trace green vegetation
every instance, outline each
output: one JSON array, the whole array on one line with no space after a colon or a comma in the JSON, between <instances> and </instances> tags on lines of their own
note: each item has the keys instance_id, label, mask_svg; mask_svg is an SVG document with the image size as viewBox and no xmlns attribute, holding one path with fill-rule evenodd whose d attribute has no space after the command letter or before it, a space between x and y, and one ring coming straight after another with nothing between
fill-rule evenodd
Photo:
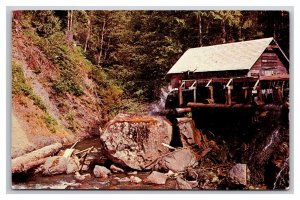
<instances>
[{"instance_id":1,"label":"green vegetation","mask_svg":"<svg viewBox=\"0 0 300 200\"><path fill-rule=\"evenodd\" d=\"M51 116L47 113L46 112L43 118L44 121L48 129L53 133L57 132L56 131L56 127L58 124L56 120Z\"/></svg>"},{"instance_id":2,"label":"green vegetation","mask_svg":"<svg viewBox=\"0 0 300 200\"><path fill-rule=\"evenodd\" d=\"M68 122L69 125L68 128L69 129L73 131L77 130L79 127L78 121L77 123L75 119L74 113L70 112L65 116L65 118Z\"/></svg>"},{"instance_id":3,"label":"green vegetation","mask_svg":"<svg viewBox=\"0 0 300 200\"><path fill-rule=\"evenodd\" d=\"M105 113L116 113L124 108L122 101L127 98L138 104L151 102L159 97L160 88L168 83L166 73L184 52L189 48L268 37L274 37L287 54L289 49L289 14L284 11L238 11L228 10L206 11L112 11L94 10L90 11L78 10L68 10L64 11L23 11L18 15L25 32L55 66L59 70L59 75L51 79L52 87L56 94L62 96L67 93L80 97L86 89L92 89L98 98L101 109ZM97 85L93 88L85 86L81 75L87 72ZM37 66L35 72L40 72Z\"/></svg>"},{"instance_id":4,"label":"green vegetation","mask_svg":"<svg viewBox=\"0 0 300 200\"><path fill-rule=\"evenodd\" d=\"M29 94L33 92L32 91L30 87L26 82L23 72L20 66L13 60L12 61L12 94L14 95L19 94L23 94L26 96L31 95Z\"/></svg>"},{"instance_id":5,"label":"green vegetation","mask_svg":"<svg viewBox=\"0 0 300 200\"><path fill-rule=\"evenodd\" d=\"M32 101L33 99L33 104L37 106L42 110L43 110L45 113L47 109L41 98L39 97L35 94L34 93L31 87L27 84L25 79L24 74L20 66L13 60L12 63L12 94L14 95L18 94L22 94L29 97Z\"/></svg>"},{"instance_id":6,"label":"green vegetation","mask_svg":"<svg viewBox=\"0 0 300 200\"><path fill-rule=\"evenodd\" d=\"M76 75L76 66L82 68L72 62L74 53L86 57L90 67L92 76L102 86L96 89L101 90L103 85L107 85L106 81L110 80L110 85L116 85L123 90L122 99L133 99L137 102L150 102L157 98L160 88L168 83L166 73L182 54L186 50L190 48L267 37L274 37L288 54L289 26L289 16L287 12L281 11L229 11L224 10L212 11L107 11L97 10L89 11L80 10L76 11L50 11L46 13L50 16L45 21L45 14L37 13L42 11L33 12L32 15L42 16L40 20L44 25L49 19L49 25L45 25L41 32L46 33L46 40L51 42L41 46L49 48L45 50L46 54L64 71L60 80L55 80L54 89L59 93L68 92L79 95L85 87L79 84L76 78L72 79L66 74ZM106 92L98 91L99 98L103 99ZM56 32L47 31L49 26L55 28ZM112 92L118 98L120 92ZM69 49L75 42L77 47ZM101 79L99 77L98 68L104 76L100 75ZM51 44L55 48L51 51ZM57 60L58 56L62 60ZM116 89L112 86L111 90ZM108 101L103 100L104 104Z\"/></svg>"},{"instance_id":7,"label":"green vegetation","mask_svg":"<svg viewBox=\"0 0 300 200\"><path fill-rule=\"evenodd\" d=\"M55 133L56 131L55 126L56 128L57 124L56 120L51 117L47 111L47 107L46 106L40 97L35 94L29 84L26 82L24 74L21 67L13 60L12 63L12 94L15 95L23 95L28 97L32 100L34 105L38 106L44 113L44 115L42 118L47 126L51 132Z\"/></svg>"}]
</instances>

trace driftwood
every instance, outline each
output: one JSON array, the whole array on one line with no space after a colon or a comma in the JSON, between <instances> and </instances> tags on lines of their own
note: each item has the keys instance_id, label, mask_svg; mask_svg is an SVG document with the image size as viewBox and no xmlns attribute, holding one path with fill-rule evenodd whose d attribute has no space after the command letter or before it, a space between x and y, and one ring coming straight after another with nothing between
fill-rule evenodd
<instances>
[{"instance_id":1,"label":"driftwood","mask_svg":"<svg viewBox=\"0 0 300 200\"><path fill-rule=\"evenodd\" d=\"M56 153L62 148L62 144L60 143L56 143L51 145L50 145L23 155L16 158L12 159L12 168L11 166L12 173L16 173L25 172L30 169L37 166L42 164L45 162L46 158Z\"/></svg>"},{"instance_id":2,"label":"driftwood","mask_svg":"<svg viewBox=\"0 0 300 200\"><path fill-rule=\"evenodd\" d=\"M91 151L94 147L93 145L92 147L91 147L87 149L85 150L87 150L83 156L82 159L82 161L79 171L80 174L83 167L85 160L87 156Z\"/></svg>"},{"instance_id":3,"label":"driftwood","mask_svg":"<svg viewBox=\"0 0 300 200\"><path fill-rule=\"evenodd\" d=\"M63 157L64 157L68 159L70 158L74 151L75 149L73 148L77 145L78 141L74 143L71 148L65 150L65 153L64 151Z\"/></svg>"}]
</instances>

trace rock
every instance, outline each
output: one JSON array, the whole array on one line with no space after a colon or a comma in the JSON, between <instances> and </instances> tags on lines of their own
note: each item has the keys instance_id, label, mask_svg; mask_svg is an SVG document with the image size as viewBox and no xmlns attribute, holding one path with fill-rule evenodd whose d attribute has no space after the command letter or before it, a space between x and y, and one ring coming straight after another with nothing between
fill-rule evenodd
<instances>
[{"instance_id":1,"label":"rock","mask_svg":"<svg viewBox=\"0 0 300 200\"><path fill-rule=\"evenodd\" d=\"M228 181L230 184L237 185L246 186L247 184L247 165L245 164L236 164L236 165L232 167L228 174Z\"/></svg>"},{"instance_id":2,"label":"rock","mask_svg":"<svg viewBox=\"0 0 300 200\"><path fill-rule=\"evenodd\" d=\"M43 167L44 169L44 170L43 174L47 175L60 174L65 173L67 169L67 159L65 157L61 156L56 156L52 157L49 157L46 161Z\"/></svg>"},{"instance_id":3,"label":"rock","mask_svg":"<svg viewBox=\"0 0 300 200\"><path fill-rule=\"evenodd\" d=\"M166 173L164 174L168 177L170 177L178 175L174 173L174 172L170 170Z\"/></svg>"},{"instance_id":4,"label":"rock","mask_svg":"<svg viewBox=\"0 0 300 200\"><path fill-rule=\"evenodd\" d=\"M73 173L79 170L79 166L77 164L74 159L70 158L69 160L68 158L67 164L67 168L66 173L69 174Z\"/></svg>"},{"instance_id":5,"label":"rock","mask_svg":"<svg viewBox=\"0 0 300 200\"><path fill-rule=\"evenodd\" d=\"M153 171L147 178L142 181L146 183L157 184L165 184L167 179L167 176L165 174L155 171Z\"/></svg>"},{"instance_id":6,"label":"rock","mask_svg":"<svg viewBox=\"0 0 300 200\"><path fill-rule=\"evenodd\" d=\"M191 149L191 151L195 156L196 160L199 160L205 156L210 150L207 138L205 134L203 134L201 130L197 129L195 123L193 119L188 117L180 117L182 118L177 118L177 125L179 133L181 143L183 147L187 147ZM202 152L199 150L202 149Z\"/></svg>"},{"instance_id":7,"label":"rock","mask_svg":"<svg viewBox=\"0 0 300 200\"><path fill-rule=\"evenodd\" d=\"M131 181L130 178L126 177L118 179L119 182L130 182Z\"/></svg>"},{"instance_id":8,"label":"rock","mask_svg":"<svg viewBox=\"0 0 300 200\"><path fill-rule=\"evenodd\" d=\"M179 131L180 137L183 147L188 147L188 146L196 144L200 146L200 140L197 134L195 124L192 118L184 117L182 118L177 118L177 124Z\"/></svg>"},{"instance_id":9,"label":"rock","mask_svg":"<svg viewBox=\"0 0 300 200\"><path fill-rule=\"evenodd\" d=\"M194 180L196 181L185 181L193 188L199 187L198 186L198 181Z\"/></svg>"},{"instance_id":10,"label":"rock","mask_svg":"<svg viewBox=\"0 0 300 200\"><path fill-rule=\"evenodd\" d=\"M108 123L100 135L100 139L103 144L105 153L110 160L125 167L129 167L133 169L140 170L145 169L147 164L148 164L169 151L169 149L160 143L170 144L172 137L172 125L166 118L159 116L136 115L120 114Z\"/></svg>"},{"instance_id":11,"label":"rock","mask_svg":"<svg viewBox=\"0 0 300 200\"><path fill-rule=\"evenodd\" d=\"M133 176L131 176L130 179L131 182L134 183L139 183L143 181L138 177L134 176Z\"/></svg>"},{"instance_id":12,"label":"rock","mask_svg":"<svg viewBox=\"0 0 300 200\"><path fill-rule=\"evenodd\" d=\"M97 159L95 155L88 155L85 159L84 163L87 165L90 165L94 163L96 159Z\"/></svg>"},{"instance_id":13,"label":"rock","mask_svg":"<svg viewBox=\"0 0 300 200\"><path fill-rule=\"evenodd\" d=\"M100 178L107 178L109 174L110 176L111 172L111 171L105 167L103 166L96 165L93 171L93 172L95 176L95 177Z\"/></svg>"},{"instance_id":14,"label":"rock","mask_svg":"<svg viewBox=\"0 0 300 200\"><path fill-rule=\"evenodd\" d=\"M87 165L103 165L105 162L106 158L102 156L101 156L99 152L95 153L96 152L90 152L87 156L84 163Z\"/></svg>"},{"instance_id":15,"label":"rock","mask_svg":"<svg viewBox=\"0 0 300 200\"><path fill-rule=\"evenodd\" d=\"M113 173L123 173L124 171L124 170L114 165L112 165L111 164L110 169Z\"/></svg>"},{"instance_id":16,"label":"rock","mask_svg":"<svg viewBox=\"0 0 300 200\"><path fill-rule=\"evenodd\" d=\"M88 171L89 170L89 166L87 165L83 165L81 171Z\"/></svg>"},{"instance_id":17,"label":"rock","mask_svg":"<svg viewBox=\"0 0 300 200\"><path fill-rule=\"evenodd\" d=\"M176 182L176 189L188 190L192 189L191 185L187 182L182 179L183 178L177 177Z\"/></svg>"},{"instance_id":18,"label":"rock","mask_svg":"<svg viewBox=\"0 0 300 200\"><path fill-rule=\"evenodd\" d=\"M181 172L192 166L197 162L195 157L194 155L189 148L183 148L179 150L177 150L175 151L166 155L159 159L153 167L154 170L162 171L166 171L170 170L174 172Z\"/></svg>"},{"instance_id":19,"label":"rock","mask_svg":"<svg viewBox=\"0 0 300 200\"><path fill-rule=\"evenodd\" d=\"M90 179L91 177L91 175L89 173L87 174L82 175L78 172L76 172L74 176L76 180L81 181L85 180L86 179Z\"/></svg>"},{"instance_id":20,"label":"rock","mask_svg":"<svg viewBox=\"0 0 300 200\"><path fill-rule=\"evenodd\" d=\"M131 171L133 172L129 172L126 174L131 175L136 175L137 173L137 171Z\"/></svg>"}]
</instances>

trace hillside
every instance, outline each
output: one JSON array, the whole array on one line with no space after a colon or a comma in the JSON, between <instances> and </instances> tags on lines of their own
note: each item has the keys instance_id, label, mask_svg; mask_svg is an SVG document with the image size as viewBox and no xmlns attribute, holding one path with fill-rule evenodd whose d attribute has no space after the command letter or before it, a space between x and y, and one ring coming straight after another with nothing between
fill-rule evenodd
<instances>
[{"instance_id":1,"label":"hillside","mask_svg":"<svg viewBox=\"0 0 300 200\"><path fill-rule=\"evenodd\" d=\"M86 137L99 134L99 125L103 125L114 114L110 112L110 107L117 106L123 91L107 80L103 71L89 62L82 53L81 47L77 47L72 39L67 41L64 33L60 31L53 32L46 36L39 35L37 29L32 26L32 19L20 17L13 20L12 39L12 139L12 157L16 157L34 149L50 144L57 141L68 144Z\"/></svg>"}]
</instances>

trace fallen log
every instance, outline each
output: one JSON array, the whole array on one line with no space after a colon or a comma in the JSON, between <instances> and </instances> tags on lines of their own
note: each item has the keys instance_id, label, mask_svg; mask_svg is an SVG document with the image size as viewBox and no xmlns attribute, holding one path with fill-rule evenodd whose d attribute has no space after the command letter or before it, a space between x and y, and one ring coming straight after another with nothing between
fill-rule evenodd
<instances>
[{"instance_id":1,"label":"fallen log","mask_svg":"<svg viewBox=\"0 0 300 200\"><path fill-rule=\"evenodd\" d=\"M46 159L45 158L50 156L56 153L62 148L62 144L60 143L56 143L50 145L23 155L16 158L12 159L12 165L11 169L12 173L16 173L25 172L30 169L44 163Z\"/></svg>"}]
</instances>

